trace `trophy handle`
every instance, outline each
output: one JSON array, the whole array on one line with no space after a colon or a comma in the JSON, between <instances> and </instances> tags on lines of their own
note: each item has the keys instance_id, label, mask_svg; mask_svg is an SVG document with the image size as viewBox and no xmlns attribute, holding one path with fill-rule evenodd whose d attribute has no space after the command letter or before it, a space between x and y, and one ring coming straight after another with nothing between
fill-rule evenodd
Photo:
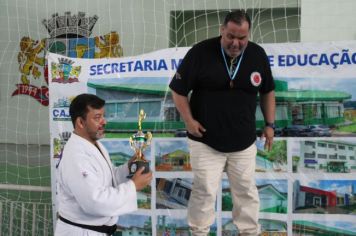
<instances>
[{"instance_id":1,"label":"trophy handle","mask_svg":"<svg viewBox=\"0 0 356 236\"><path fill-rule=\"evenodd\" d=\"M152 133L151 132L147 132L145 136L145 137L147 141L146 142L146 146L150 145L151 143L152 137Z\"/></svg>"},{"instance_id":2,"label":"trophy handle","mask_svg":"<svg viewBox=\"0 0 356 236\"><path fill-rule=\"evenodd\" d=\"M132 137L130 137L129 140L130 145L131 149L134 149L132 150L136 151L134 147L134 142Z\"/></svg>"},{"instance_id":3,"label":"trophy handle","mask_svg":"<svg viewBox=\"0 0 356 236\"><path fill-rule=\"evenodd\" d=\"M151 143L152 138L152 134L151 132L147 132L145 135L145 138L146 140L142 148L142 150L140 150L140 158L145 161L147 161L144 157L143 153L142 153Z\"/></svg>"}]
</instances>

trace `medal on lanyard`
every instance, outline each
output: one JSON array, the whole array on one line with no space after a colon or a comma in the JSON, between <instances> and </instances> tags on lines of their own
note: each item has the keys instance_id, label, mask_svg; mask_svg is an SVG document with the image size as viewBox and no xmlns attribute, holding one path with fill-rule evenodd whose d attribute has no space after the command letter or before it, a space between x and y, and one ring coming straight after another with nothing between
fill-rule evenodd
<instances>
[{"instance_id":1,"label":"medal on lanyard","mask_svg":"<svg viewBox=\"0 0 356 236\"><path fill-rule=\"evenodd\" d=\"M222 54L225 64L225 66L230 78L230 88L233 88L233 81L235 78L240 66L240 64L242 60L244 53L245 50L243 50L241 56L235 69L233 73L232 68L232 66L231 65L231 69L229 69L225 55L224 51L222 46L221 45L221 50Z\"/></svg>"}]
</instances>

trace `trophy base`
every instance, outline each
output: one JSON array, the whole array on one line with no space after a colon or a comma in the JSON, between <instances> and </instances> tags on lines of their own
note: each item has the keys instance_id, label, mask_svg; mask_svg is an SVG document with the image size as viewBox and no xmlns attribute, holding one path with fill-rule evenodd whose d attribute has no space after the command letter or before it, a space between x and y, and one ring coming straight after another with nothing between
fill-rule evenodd
<instances>
[{"instance_id":1,"label":"trophy base","mask_svg":"<svg viewBox=\"0 0 356 236\"><path fill-rule=\"evenodd\" d=\"M129 166L129 176L128 174L127 178L132 178L132 177L136 172L137 171L143 167L145 167L144 171L141 173L148 173L150 170L149 166L149 162L145 161L133 161L135 162L131 162Z\"/></svg>"}]
</instances>

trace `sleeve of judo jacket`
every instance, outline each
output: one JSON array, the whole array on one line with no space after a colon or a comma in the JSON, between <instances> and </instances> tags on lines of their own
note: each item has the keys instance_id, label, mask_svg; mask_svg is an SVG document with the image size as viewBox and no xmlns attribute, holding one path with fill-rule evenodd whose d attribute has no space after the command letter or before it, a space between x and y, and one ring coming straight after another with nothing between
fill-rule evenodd
<instances>
[{"instance_id":1,"label":"sleeve of judo jacket","mask_svg":"<svg viewBox=\"0 0 356 236\"><path fill-rule=\"evenodd\" d=\"M77 153L73 158L70 165L66 165L65 175L61 176L66 180L64 181L83 210L88 214L102 216L116 216L128 213L137 210L137 196L135 184L131 179L120 183L115 187L113 187L112 182L113 177L111 171L105 169L93 160L93 156L89 156L84 153Z\"/></svg>"},{"instance_id":2,"label":"sleeve of judo jacket","mask_svg":"<svg viewBox=\"0 0 356 236\"><path fill-rule=\"evenodd\" d=\"M114 175L116 179L117 183L119 183L119 184L127 181L128 180L127 177L129 174L128 163L126 163L122 165L117 167L113 166L113 169Z\"/></svg>"}]
</instances>

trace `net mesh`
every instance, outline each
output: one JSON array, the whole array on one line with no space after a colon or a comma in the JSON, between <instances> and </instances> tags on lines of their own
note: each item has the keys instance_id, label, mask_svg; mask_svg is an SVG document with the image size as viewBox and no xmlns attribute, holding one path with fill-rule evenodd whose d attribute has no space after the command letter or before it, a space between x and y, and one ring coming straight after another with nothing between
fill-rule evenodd
<instances>
[{"instance_id":1,"label":"net mesh","mask_svg":"<svg viewBox=\"0 0 356 236\"><path fill-rule=\"evenodd\" d=\"M41 96L45 96L48 83L45 76L45 50L61 53L61 41L66 41L70 35L58 37L55 45L51 44L51 29L58 29L58 25L48 30L42 20L49 21L57 16L64 16L69 11L79 17L82 12L88 17L99 17L87 37L97 37L98 44L89 46L94 50L94 55L111 56L128 56L137 55L169 47L191 46L201 40L219 35L219 28L227 12L236 9L245 9L252 18L251 40L260 43L300 42L301 38L301 11L300 0L198 0L194 1L182 0L167 1L163 0L144 0L122 1L109 0L85 1L73 0L53 1L37 0L33 1L23 0L1 0L0 6L0 147L0 235L53 235L52 213L51 177L48 105ZM118 36L116 45L121 46L116 49L118 54L113 55L107 40L112 40L112 37L104 37L112 32L116 32ZM91 57L83 51L75 51L74 56ZM78 26L73 35L79 34L81 30Z\"/></svg>"}]
</instances>

